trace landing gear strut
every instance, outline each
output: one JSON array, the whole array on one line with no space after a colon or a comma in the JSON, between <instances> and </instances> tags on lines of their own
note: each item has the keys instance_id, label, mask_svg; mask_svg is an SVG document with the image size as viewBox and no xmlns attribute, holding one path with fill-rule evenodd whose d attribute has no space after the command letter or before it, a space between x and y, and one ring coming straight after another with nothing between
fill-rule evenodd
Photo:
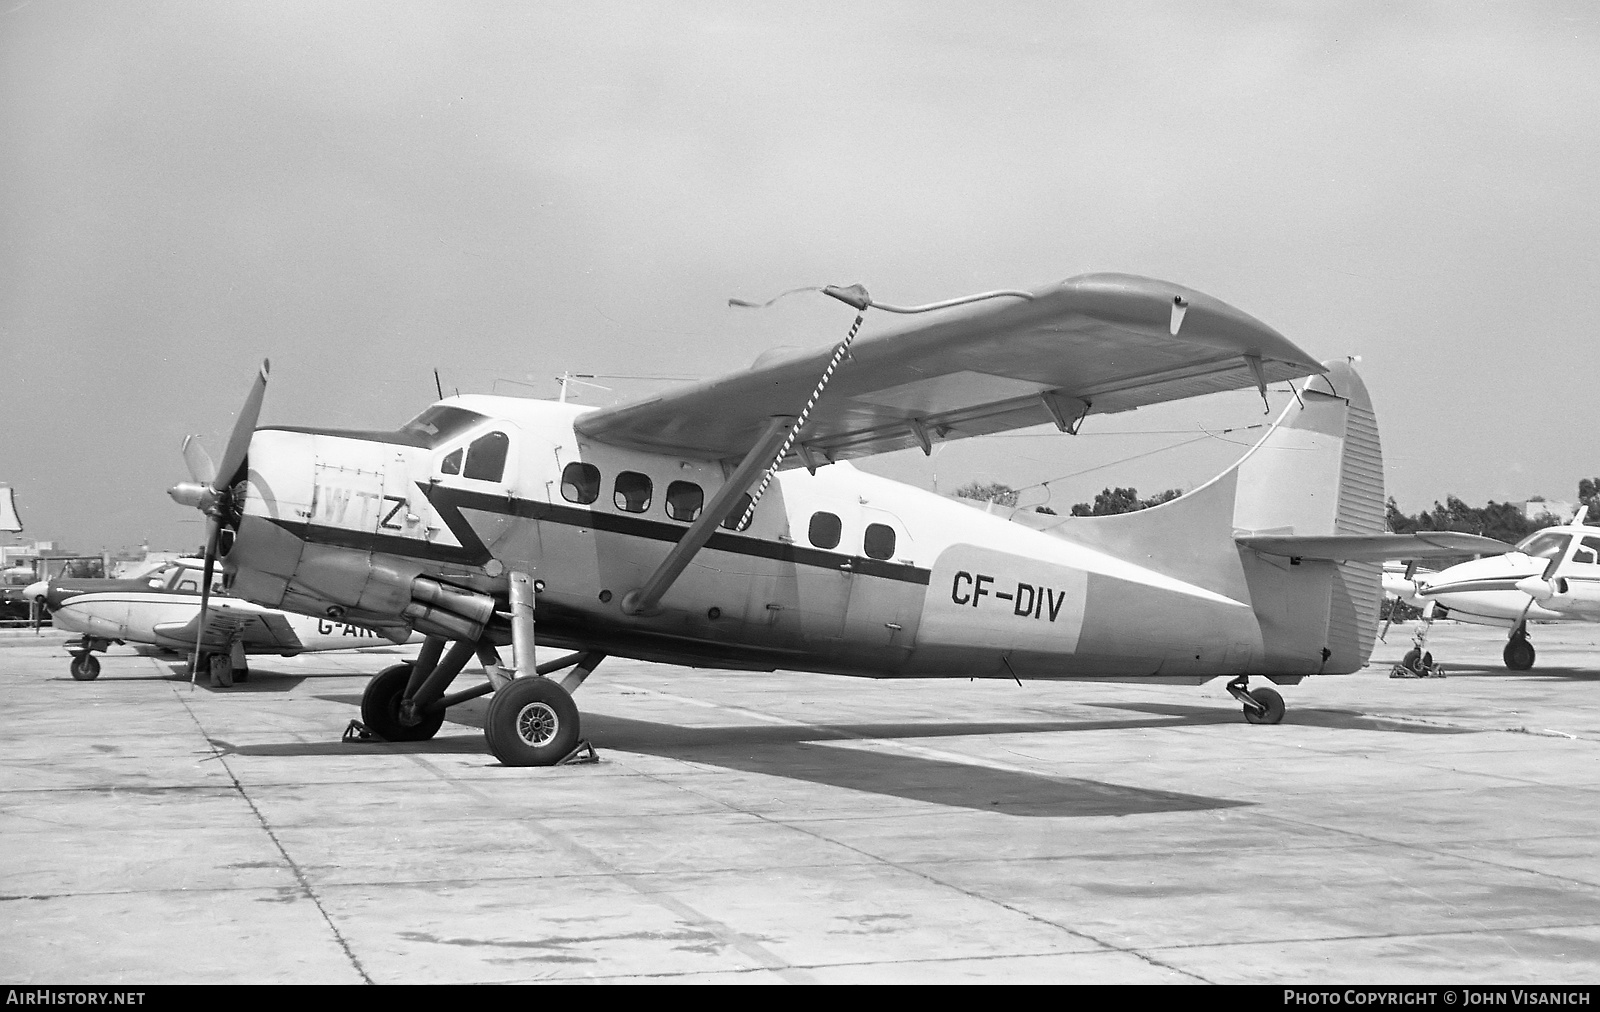
<instances>
[{"instance_id":1,"label":"landing gear strut","mask_svg":"<svg viewBox=\"0 0 1600 1012\"><path fill-rule=\"evenodd\" d=\"M1251 724L1276 724L1281 722L1287 710L1282 696L1275 689L1264 687L1248 690L1248 676L1241 675L1227 683L1227 691L1242 703L1245 719Z\"/></svg>"},{"instance_id":2,"label":"landing gear strut","mask_svg":"<svg viewBox=\"0 0 1600 1012\"><path fill-rule=\"evenodd\" d=\"M1535 661L1536 652L1527 637L1526 623L1522 622L1513 628L1503 652L1503 660L1508 669L1519 671L1531 669Z\"/></svg>"},{"instance_id":3,"label":"landing gear strut","mask_svg":"<svg viewBox=\"0 0 1600 1012\"><path fill-rule=\"evenodd\" d=\"M579 714L571 694L606 656L602 651L581 651L544 664L535 664L533 608L535 584L525 573L512 572L510 581L511 631L516 664L511 669L503 665L497 648L486 634L475 640L458 639L446 649L446 639L429 635L415 661L395 665L374 676L362 698L362 722L351 722L345 741L367 741L374 735L391 742L430 740L439 730L449 707L493 692L484 724L486 742L496 757L507 766L537 766L596 761L592 749L579 739ZM446 694L451 683L475 655L489 679L477 687ZM568 668L574 669L559 682L543 675Z\"/></svg>"}]
</instances>

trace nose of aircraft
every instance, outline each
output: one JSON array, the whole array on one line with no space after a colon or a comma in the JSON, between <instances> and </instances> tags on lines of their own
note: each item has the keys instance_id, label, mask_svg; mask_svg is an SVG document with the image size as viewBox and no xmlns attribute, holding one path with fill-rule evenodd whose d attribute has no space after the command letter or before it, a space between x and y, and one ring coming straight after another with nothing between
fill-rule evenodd
<instances>
[{"instance_id":1,"label":"nose of aircraft","mask_svg":"<svg viewBox=\"0 0 1600 1012\"><path fill-rule=\"evenodd\" d=\"M28 601L32 601L39 598L46 597L48 592L48 581L37 581L24 588L24 593Z\"/></svg>"}]
</instances>

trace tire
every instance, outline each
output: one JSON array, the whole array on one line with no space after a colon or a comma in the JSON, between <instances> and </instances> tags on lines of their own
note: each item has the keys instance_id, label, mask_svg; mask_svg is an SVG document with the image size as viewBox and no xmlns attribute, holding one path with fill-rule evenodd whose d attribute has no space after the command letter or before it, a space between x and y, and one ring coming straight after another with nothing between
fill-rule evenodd
<instances>
[{"instance_id":1,"label":"tire","mask_svg":"<svg viewBox=\"0 0 1600 1012\"><path fill-rule=\"evenodd\" d=\"M579 713L571 697L561 686L544 677L528 677L515 680L493 694L485 722L485 734L490 750L505 766L549 766L561 761L577 747L579 740Z\"/></svg>"},{"instance_id":2,"label":"tire","mask_svg":"<svg viewBox=\"0 0 1600 1012\"><path fill-rule=\"evenodd\" d=\"M74 679L82 681L88 681L96 679L100 672L99 660L92 655L87 653L74 658L70 667L70 671Z\"/></svg>"},{"instance_id":3,"label":"tire","mask_svg":"<svg viewBox=\"0 0 1600 1012\"><path fill-rule=\"evenodd\" d=\"M1287 709L1280 693L1271 688L1263 687L1250 691L1250 696L1265 707L1265 712L1258 714L1248 709L1244 711L1247 722L1254 724L1277 724L1281 722Z\"/></svg>"},{"instance_id":4,"label":"tire","mask_svg":"<svg viewBox=\"0 0 1600 1012\"><path fill-rule=\"evenodd\" d=\"M1531 643L1521 636L1510 639L1503 651L1504 663L1508 669L1519 671L1531 669L1534 664L1536 653Z\"/></svg>"},{"instance_id":5,"label":"tire","mask_svg":"<svg viewBox=\"0 0 1600 1012\"><path fill-rule=\"evenodd\" d=\"M1407 651L1400 662L1402 667L1413 673L1420 674L1422 670L1420 652L1415 648L1410 649L1412 650Z\"/></svg>"},{"instance_id":6,"label":"tire","mask_svg":"<svg viewBox=\"0 0 1600 1012\"><path fill-rule=\"evenodd\" d=\"M444 711L426 716L419 723L408 725L401 722L399 708L411 675L413 664L408 661L387 668L375 675L368 685L362 697L361 716L363 724L375 734L389 742L425 741L433 738L443 724Z\"/></svg>"}]
</instances>

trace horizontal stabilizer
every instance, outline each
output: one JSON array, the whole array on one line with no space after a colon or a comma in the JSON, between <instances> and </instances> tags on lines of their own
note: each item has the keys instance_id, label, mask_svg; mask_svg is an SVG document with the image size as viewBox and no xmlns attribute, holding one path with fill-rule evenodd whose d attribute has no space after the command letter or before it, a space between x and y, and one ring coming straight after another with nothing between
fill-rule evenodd
<instances>
[{"instance_id":1,"label":"horizontal stabilizer","mask_svg":"<svg viewBox=\"0 0 1600 1012\"><path fill-rule=\"evenodd\" d=\"M854 341L783 465L823 463L915 447L930 453L933 443L1047 423L1072 432L1085 415L1112 412L1219 391L1254 388L1323 372L1325 368L1273 329L1217 299L1174 284L1123 274L1094 274L917 318L909 326ZM576 421L580 435L612 445L702 459L743 459L774 416L798 417L835 353L832 346L759 361L756 366L637 401L589 412Z\"/></svg>"},{"instance_id":2,"label":"horizontal stabilizer","mask_svg":"<svg viewBox=\"0 0 1600 1012\"><path fill-rule=\"evenodd\" d=\"M1511 551L1513 546L1494 539L1460 532L1431 531L1405 534L1330 535L1324 536L1260 535L1236 536L1237 544L1268 555L1323 561L1369 561L1426 559L1470 555L1498 555Z\"/></svg>"}]
</instances>

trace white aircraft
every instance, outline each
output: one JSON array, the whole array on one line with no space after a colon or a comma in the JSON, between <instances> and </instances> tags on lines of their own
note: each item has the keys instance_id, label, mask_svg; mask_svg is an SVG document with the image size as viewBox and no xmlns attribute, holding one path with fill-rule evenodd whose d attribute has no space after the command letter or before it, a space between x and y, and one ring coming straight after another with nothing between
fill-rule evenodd
<instances>
[{"instance_id":1,"label":"white aircraft","mask_svg":"<svg viewBox=\"0 0 1600 1012\"><path fill-rule=\"evenodd\" d=\"M380 631L396 639L414 630L427 635L417 659L377 674L363 695L362 720L387 740L430 739L451 705L493 692L484 729L490 750L506 765L557 764L579 747L579 715L570 695L609 653L667 663L752 670L793 669L863 676L1123 680L1194 684L1223 676L1252 724L1282 720L1283 697L1247 678L1292 685L1308 675L1356 672L1367 662L1376 632L1381 560L1478 551L1470 535L1386 535L1380 445L1368 394L1349 362L1318 363L1262 322L1198 292L1151 279L1106 273L913 308L876 303L860 286L824 290L858 311L848 337L832 348L764 355L752 368L609 408L483 395L445 397L394 432L255 425L268 374L264 362L219 465L186 448L192 479L169 494L208 515L207 571L219 555L235 597ZM1089 416L1203 394L1313 376L1262 441L1226 473L1172 502L1120 517L988 516L934 494L854 470L848 458L1047 423L1074 435ZM890 333L854 341L864 314L934 312ZM489 681L451 694L448 687L475 655ZM535 643L573 652L536 664Z\"/></svg>"},{"instance_id":2,"label":"white aircraft","mask_svg":"<svg viewBox=\"0 0 1600 1012\"><path fill-rule=\"evenodd\" d=\"M106 650L113 642L173 651L195 649L200 620L201 559L176 560L140 578L119 580L62 578L34 583L25 590L29 598L49 608L54 627L82 634L82 640L70 646L72 677L91 681L100 674L100 664L93 652ZM199 642L201 657L213 685L228 686L248 678L246 654L263 652L293 657L297 653L379 646L389 642L374 631L360 626L270 609L245 601L220 596L211 603Z\"/></svg>"},{"instance_id":3,"label":"white aircraft","mask_svg":"<svg viewBox=\"0 0 1600 1012\"><path fill-rule=\"evenodd\" d=\"M1569 524L1537 530L1504 554L1462 563L1416 580L1415 598L1425 603L1424 627L1416 649L1425 650L1426 623L1441 617L1505 627L1510 631L1502 657L1509 670L1528 670L1534 665L1536 653L1527 633L1528 622L1600 622L1600 528L1584 524L1585 506Z\"/></svg>"}]
</instances>

